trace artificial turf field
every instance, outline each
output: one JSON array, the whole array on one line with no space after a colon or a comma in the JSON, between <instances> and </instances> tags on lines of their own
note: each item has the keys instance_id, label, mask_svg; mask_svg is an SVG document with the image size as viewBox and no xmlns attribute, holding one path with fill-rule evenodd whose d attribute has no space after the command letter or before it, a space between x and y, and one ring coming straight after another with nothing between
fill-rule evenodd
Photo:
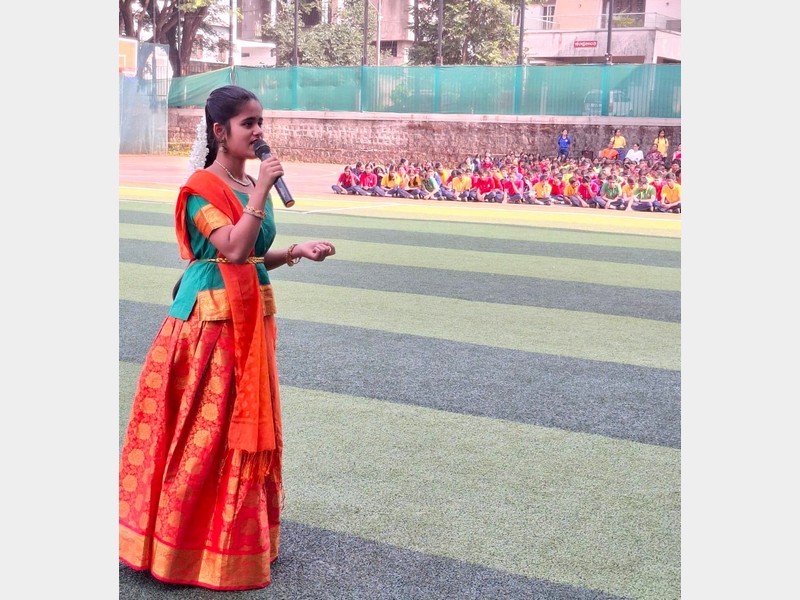
<instances>
[{"instance_id":1,"label":"artificial turf field","mask_svg":"<svg viewBox=\"0 0 800 600\"><path fill-rule=\"evenodd\" d=\"M286 503L282 518L281 554L272 571L272 584L263 590L225 593L226 598L321 599L680 599L681 417L681 216L550 207L507 206L318 195L299 196L296 208L276 210L278 248L303 239L329 239L338 253L323 264L306 261L271 272L278 310L278 359L282 393ZM171 289L186 263L178 257L173 226L174 189L120 187L119 266L120 445L142 359L169 308ZM120 598L218 598L221 592L164 584L120 564Z\"/></svg>"}]
</instances>

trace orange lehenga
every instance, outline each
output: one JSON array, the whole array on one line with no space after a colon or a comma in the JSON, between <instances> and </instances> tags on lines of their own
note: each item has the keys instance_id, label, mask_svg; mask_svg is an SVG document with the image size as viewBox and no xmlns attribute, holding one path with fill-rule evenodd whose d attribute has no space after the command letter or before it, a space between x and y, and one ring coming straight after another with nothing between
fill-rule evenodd
<instances>
[{"instance_id":1,"label":"orange lehenga","mask_svg":"<svg viewBox=\"0 0 800 600\"><path fill-rule=\"evenodd\" d=\"M276 358L276 327L270 286L254 276L256 264L220 265L227 292L230 297L232 319L202 320L203 299L219 299L219 290L206 291L194 305L187 320L168 315L148 352L142 369L120 458L119 485L119 559L136 569L149 571L160 580L221 590L241 590L265 587L270 583L270 563L278 557L282 500L281 466L283 446ZM176 223L182 257L203 260L187 242L193 233L185 231L186 199L192 193L211 199L209 213L237 222L245 199L236 196L216 176L199 170L186 182L176 208ZM260 243L269 245L274 237L271 203ZM238 309L233 288L242 294ZM257 332L253 340L241 332ZM255 251L261 255L267 250L256 245Z\"/></svg>"}]
</instances>

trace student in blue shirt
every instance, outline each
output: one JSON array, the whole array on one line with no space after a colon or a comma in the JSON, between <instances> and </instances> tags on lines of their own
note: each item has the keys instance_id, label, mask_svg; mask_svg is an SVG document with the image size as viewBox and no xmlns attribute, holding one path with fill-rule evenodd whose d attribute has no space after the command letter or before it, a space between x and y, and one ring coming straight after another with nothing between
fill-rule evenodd
<instances>
[{"instance_id":1,"label":"student in blue shirt","mask_svg":"<svg viewBox=\"0 0 800 600\"><path fill-rule=\"evenodd\" d=\"M573 144L573 140L569 134L567 129L565 127L562 131L557 143L558 143L558 148L557 159L560 161L566 161L569 157L571 146Z\"/></svg>"}]
</instances>

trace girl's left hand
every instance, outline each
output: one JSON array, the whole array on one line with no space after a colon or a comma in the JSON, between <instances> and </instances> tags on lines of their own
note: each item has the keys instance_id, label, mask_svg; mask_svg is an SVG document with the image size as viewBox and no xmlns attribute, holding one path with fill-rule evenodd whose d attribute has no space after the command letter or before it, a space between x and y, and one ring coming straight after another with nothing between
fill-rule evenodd
<instances>
[{"instance_id":1,"label":"girl's left hand","mask_svg":"<svg viewBox=\"0 0 800 600\"><path fill-rule=\"evenodd\" d=\"M294 252L297 256L301 256L313 261L322 261L327 257L335 254L335 249L334 245L326 241L307 241L296 245Z\"/></svg>"}]
</instances>

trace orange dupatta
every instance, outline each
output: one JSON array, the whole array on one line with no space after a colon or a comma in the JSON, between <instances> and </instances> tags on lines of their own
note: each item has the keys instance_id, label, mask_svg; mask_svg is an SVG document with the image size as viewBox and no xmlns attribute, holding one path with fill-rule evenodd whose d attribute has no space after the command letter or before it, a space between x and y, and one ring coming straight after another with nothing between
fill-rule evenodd
<instances>
[{"instance_id":1,"label":"orange dupatta","mask_svg":"<svg viewBox=\"0 0 800 600\"><path fill-rule=\"evenodd\" d=\"M242 477L265 477L269 474L271 461L276 447L276 442L267 359L267 352L262 303L255 264L218 263L231 309L235 352L234 362L235 390L236 395L227 440L228 449L233 452L233 459L242 465ZM196 258L191 248L186 222L186 209L189 195L200 195L232 220L236 224L243 214L242 204L231 189L217 176L207 170L196 170L180 189L175 209L176 232L181 258L192 260Z\"/></svg>"}]
</instances>

